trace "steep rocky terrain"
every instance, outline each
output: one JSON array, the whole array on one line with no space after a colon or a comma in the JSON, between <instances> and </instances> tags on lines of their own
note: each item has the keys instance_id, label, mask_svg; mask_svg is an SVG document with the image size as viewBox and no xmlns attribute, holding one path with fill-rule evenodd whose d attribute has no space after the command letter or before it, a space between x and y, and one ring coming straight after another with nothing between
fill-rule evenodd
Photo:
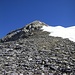
<instances>
[{"instance_id":1,"label":"steep rocky terrain","mask_svg":"<svg viewBox=\"0 0 75 75\"><path fill-rule=\"evenodd\" d=\"M0 75L75 75L75 43L71 41L68 39L63 39L60 37L53 37L48 35L51 33L41 30L42 26L48 26L44 23L39 21L35 21L33 22L29 24L28 24L22 28L20 29L18 29L7 34L4 38L0 39Z\"/></svg>"}]
</instances>

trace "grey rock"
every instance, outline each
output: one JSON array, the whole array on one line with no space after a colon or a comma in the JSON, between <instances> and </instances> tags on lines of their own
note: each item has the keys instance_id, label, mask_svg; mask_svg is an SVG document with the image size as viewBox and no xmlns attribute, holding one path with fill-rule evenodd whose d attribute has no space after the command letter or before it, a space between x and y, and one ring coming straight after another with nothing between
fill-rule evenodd
<instances>
[{"instance_id":1,"label":"grey rock","mask_svg":"<svg viewBox=\"0 0 75 75\"><path fill-rule=\"evenodd\" d=\"M73 42L67 39L63 39L59 37L55 37L49 36L49 33L45 31L41 30L41 27L45 25L46 26L48 25L44 23L39 21L35 21L33 22L29 24L28 24L22 28L20 29L18 29L7 34L4 38L0 39L0 74L3 75L4 75L4 72L7 75L12 75L10 74L14 75L13 74L15 75L16 73L20 75L22 74L25 75L31 75L29 74L36 75L40 75L44 73L45 75L48 74L46 75L50 74L49 75L53 74L58 75L65 75L63 74L71 75L69 74L74 75L75 69L75 42Z\"/></svg>"}]
</instances>

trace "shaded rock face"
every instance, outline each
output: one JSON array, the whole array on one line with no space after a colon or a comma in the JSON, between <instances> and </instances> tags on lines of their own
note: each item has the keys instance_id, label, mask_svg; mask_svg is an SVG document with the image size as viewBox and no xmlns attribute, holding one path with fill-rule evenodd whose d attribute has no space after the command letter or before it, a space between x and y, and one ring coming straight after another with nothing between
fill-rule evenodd
<instances>
[{"instance_id":1,"label":"shaded rock face","mask_svg":"<svg viewBox=\"0 0 75 75\"><path fill-rule=\"evenodd\" d=\"M41 30L41 27L45 25L46 26L47 26L46 24L39 21L35 21L31 23L20 29L18 29L9 33L3 38L1 39L0 46L0 75L75 75L75 43L67 39L63 39L59 37L55 37L49 36L49 33L45 31Z\"/></svg>"},{"instance_id":2,"label":"shaded rock face","mask_svg":"<svg viewBox=\"0 0 75 75\"><path fill-rule=\"evenodd\" d=\"M7 36L6 36L1 40L4 41L12 41L16 40L20 38L27 38L31 35L33 35L33 31L37 31L35 30L39 31L42 27L43 26L48 26L44 23L39 21L35 21L31 23L26 25L26 26L20 29L18 29L7 34Z\"/></svg>"}]
</instances>

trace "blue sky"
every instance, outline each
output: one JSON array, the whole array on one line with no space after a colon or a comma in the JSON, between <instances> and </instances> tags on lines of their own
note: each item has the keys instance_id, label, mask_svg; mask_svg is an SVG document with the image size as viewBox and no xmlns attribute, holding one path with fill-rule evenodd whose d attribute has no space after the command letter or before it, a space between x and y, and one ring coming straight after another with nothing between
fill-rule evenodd
<instances>
[{"instance_id":1,"label":"blue sky","mask_svg":"<svg viewBox=\"0 0 75 75\"><path fill-rule=\"evenodd\" d=\"M4 37L7 33L18 28L22 27L27 24L35 20L39 20L44 22L52 26L55 26L60 25L65 27L74 26L75 26L75 0L0 0L0 38Z\"/></svg>"}]
</instances>

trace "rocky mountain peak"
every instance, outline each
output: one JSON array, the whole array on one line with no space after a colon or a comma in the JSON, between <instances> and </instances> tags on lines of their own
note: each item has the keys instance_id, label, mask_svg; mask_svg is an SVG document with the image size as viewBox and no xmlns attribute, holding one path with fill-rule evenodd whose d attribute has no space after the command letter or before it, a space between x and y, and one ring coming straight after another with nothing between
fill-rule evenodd
<instances>
[{"instance_id":1,"label":"rocky mountain peak","mask_svg":"<svg viewBox=\"0 0 75 75\"><path fill-rule=\"evenodd\" d=\"M2 37L2 41L9 41L12 40L10 41L15 40L22 38L26 38L33 34L33 32L43 30L41 29L43 26L47 26L48 25L43 22L37 20L35 21L34 21L26 25L22 28L15 30L9 33L3 38Z\"/></svg>"},{"instance_id":2,"label":"rocky mountain peak","mask_svg":"<svg viewBox=\"0 0 75 75\"><path fill-rule=\"evenodd\" d=\"M15 30L9 33L3 38L0 40L3 42L0 42L0 75L75 75L75 42L73 42L67 39L64 39L60 37L49 36L50 32L49 34L48 32L41 29L41 27L45 25L46 26L48 26L44 23L39 21L35 21L33 22L29 24L28 24L22 28Z\"/></svg>"},{"instance_id":3,"label":"rocky mountain peak","mask_svg":"<svg viewBox=\"0 0 75 75\"><path fill-rule=\"evenodd\" d=\"M45 24L45 23L38 20L34 20L36 21L31 22L31 24Z\"/></svg>"},{"instance_id":4,"label":"rocky mountain peak","mask_svg":"<svg viewBox=\"0 0 75 75\"><path fill-rule=\"evenodd\" d=\"M36 20L32 22L29 24L34 24L34 25L38 24L43 25L47 25L45 23L38 20Z\"/></svg>"},{"instance_id":5,"label":"rocky mountain peak","mask_svg":"<svg viewBox=\"0 0 75 75\"><path fill-rule=\"evenodd\" d=\"M24 29L31 30L39 29L43 26L47 26L48 25L43 22L37 20L35 21L34 21L28 24L24 27Z\"/></svg>"}]
</instances>

